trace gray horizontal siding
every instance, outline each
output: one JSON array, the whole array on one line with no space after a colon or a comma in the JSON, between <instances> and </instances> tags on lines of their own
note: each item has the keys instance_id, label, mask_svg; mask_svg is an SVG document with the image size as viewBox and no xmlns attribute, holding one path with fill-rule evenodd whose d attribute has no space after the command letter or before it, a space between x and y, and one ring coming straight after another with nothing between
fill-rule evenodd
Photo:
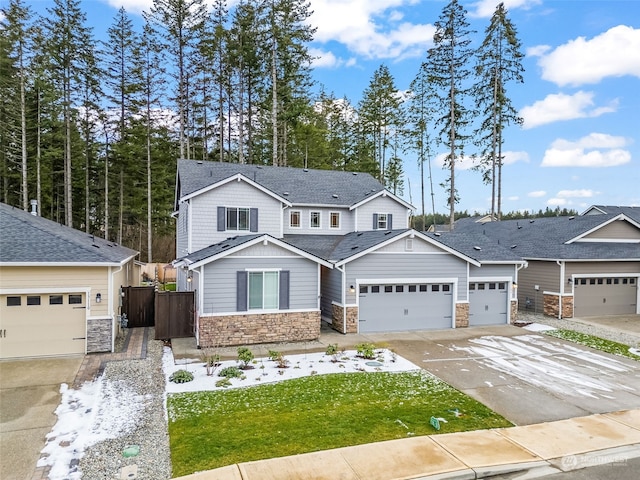
<instances>
[{"instance_id":1,"label":"gray horizontal siding","mask_svg":"<svg viewBox=\"0 0 640 480\"><path fill-rule=\"evenodd\" d=\"M402 205L389 197L384 197L380 196L364 204L357 208L357 231L367 231L372 230L373 216L374 213L393 214L393 229L401 229L408 228L408 210Z\"/></svg>"},{"instance_id":2,"label":"gray horizontal siding","mask_svg":"<svg viewBox=\"0 0 640 480\"><path fill-rule=\"evenodd\" d=\"M481 267L477 267L473 265L470 265L469 274L470 278L487 277L509 277L513 278L515 274L515 265L484 265Z\"/></svg>"},{"instance_id":3,"label":"gray horizontal siding","mask_svg":"<svg viewBox=\"0 0 640 480\"><path fill-rule=\"evenodd\" d=\"M237 257L235 258L225 258L204 266L203 309L203 313L223 313L236 311L236 271L248 269L246 268L257 269L263 268L268 269L277 268L290 271L290 302L289 309L317 309L318 291L318 276L316 263L303 258L266 258L262 259Z\"/></svg>"},{"instance_id":4,"label":"gray horizontal siding","mask_svg":"<svg viewBox=\"0 0 640 480\"><path fill-rule=\"evenodd\" d=\"M433 254L369 254L345 265L347 275L345 285L347 296L347 303L355 303L357 293L348 293L349 285L355 285L357 280L393 278L458 278L458 300L465 300L467 288L467 263L453 255Z\"/></svg>"},{"instance_id":5,"label":"gray horizontal siding","mask_svg":"<svg viewBox=\"0 0 640 480\"><path fill-rule=\"evenodd\" d=\"M197 251L210 245L218 243L231 236L251 234L249 231L217 231L217 210L219 206L228 207L258 208L258 233L267 233L277 238L281 237L281 203L263 192L243 182L234 181L215 189L197 196L191 199L192 239L192 251Z\"/></svg>"},{"instance_id":6,"label":"gray horizontal siding","mask_svg":"<svg viewBox=\"0 0 640 480\"><path fill-rule=\"evenodd\" d=\"M528 304L531 310L535 309L538 313L543 311L543 291L549 291L558 292L560 287L559 283L560 267L554 262L528 261L528 267L519 271L518 278L518 301L521 308L526 308ZM535 291L535 285L539 285L539 290Z\"/></svg>"},{"instance_id":7,"label":"gray horizontal siding","mask_svg":"<svg viewBox=\"0 0 640 480\"><path fill-rule=\"evenodd\" d=\"M322 314L330 318L332 317L333 311L332 302L336 302L341 303L342 276L342 272L336 269L329 269L326 267L322 267L321 274L321 304Z\"/></svg>"}]
</instances>

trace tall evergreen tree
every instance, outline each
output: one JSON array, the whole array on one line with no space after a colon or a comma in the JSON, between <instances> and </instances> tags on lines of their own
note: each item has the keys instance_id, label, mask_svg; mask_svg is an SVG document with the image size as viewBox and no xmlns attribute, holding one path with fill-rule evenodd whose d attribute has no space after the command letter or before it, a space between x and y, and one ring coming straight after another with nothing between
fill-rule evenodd
<instances>
[{"instance_id":1,"label":"tall evergreen tree","mask_svg":"<svg viewBox=\"0 0 640 480\"><path fill-rule=\"evenodd\" d=\"M190 123L189 113L193 110L190 100L190 94L193 66L191 59L202 31L206 17L206 8L203 0L155 0L146 18L149 22L160 28L172 67L170 70L175 80L174 95L173 99L176 106L178 119L180 158L189 158L189 140L187 133Z\"/></svg>"},{"instance_id":2,"label":"tall evergreen tree","mask_svg":"<svg viewBox=\"0 0 640 480\"><path fill-rule=\"evenodd\" d=\"M522 121L507 95L506 84L512 82L523 83L523 71L521 46L516 29L508 17L504 4L500 3L497 7L485 32L485 37L477 53L476 71L478 79L475 90L476 106L480 111L481 123L476 132L476 142L480 148L480 162L477 167L482 171L484 182L492 185L492 195L491 216L499 219L501 215L502 165L503 160L502 147L504 143L503 132L508 125L514 123L520 125Z\"/></svg>"},{"instance_id":3,"label":"tall evergreen tree","mask_svg":"<svg viewBox=\"0 0 640 480\"><path fill-rule=\"evenodd\" d=\"M365 129L366 133L372 140L374 147L374 158L378 166L378 179L386 185L385 179L387 170L386 160L387 150L390 144L390 140L403 125L402 103L394 79L387 66L381 65L374 73L359 105L359 114L360 120Z\"/></svg>"},{"instance_id":4,"label":"tall evergreen tree","mask_svg":"<svg viewBox=\"0 0 640 480\"><path fill-rule=\"evenodd\" d=\"M455 181L455 168L457 156L463 157L465 144L469 141L470 135L466 130L472 120L473 110L467 105L472 94L470 82L472 74L469 64L474 52L470 47L472 32L466 19L466 11L458 0L451 0L444 8L439 18L435 23L434 45L428 52L427 61L432 80L436 89L436 94L439 110L444 113L435 121L439 127L439 138L448 149L443 166L449 169L449 177L445 183L449 195L448 202L450 210L449 218L450 228L453 229L455 218L455 205L458 199Z\"/></svg>"},{"instance_id":5,"label":"tall evergreen tree","mask_svg":"<svg viewBox=\"0 0 640 480\"><path fill-rule=\"evenodd\" d=\"M420 67L418 73L410 85L409 97L406 103L406 117L407 123L404 130L407 146L418 154L418 164L420 172L421 198L422 216L426 219L425 202L425 162L427 163L429 176L432 213L432 218L435 218L435 204L431 166L431 161L434 138L431 132L433 125L435 112L434 103L434 92L429 73L427 64L423 62ZM426 223L422 226L426 231Z\"/></svg>"},{"instance_id":6,"label":"tall evergreen tree","mask_svg":"<svg viewBox=\"0 0 640 480\"><path fill-rule=\"evenodd\" d=\"M26 95L29 72L29 63L33 53L33 14L29 6L25 6L21 0L10 0L8 8L1 8L0 33L0 141L1 148L4 201L9 202L9 172L13 170L12 165L19 165L20 179L20 206L27 211L29 206L27 140L27 104Z\"/></svg>"},{"instance_id":7,"label":"tall evergreen tree","mask_svg":"<svg viewBox=\"0 0 640 480\"><path fill-rule=\"evenodd\" d=\"M66 225L73 226L73 191L74 177L73 172L74 156L78 159L78 152L73 150L74 123L77 111L77 94L82 91L82 83L80 74L90 62L93 44L91 29L85 26L86 19L85 14L81 11L79 0L54 0L55 6L48 10L49 16L46 33L49 59L49 74L56 87L63 94L60 103L64 125L64 160L63 164L64 180L64 219Z\"/></svg>"}]
</instances>

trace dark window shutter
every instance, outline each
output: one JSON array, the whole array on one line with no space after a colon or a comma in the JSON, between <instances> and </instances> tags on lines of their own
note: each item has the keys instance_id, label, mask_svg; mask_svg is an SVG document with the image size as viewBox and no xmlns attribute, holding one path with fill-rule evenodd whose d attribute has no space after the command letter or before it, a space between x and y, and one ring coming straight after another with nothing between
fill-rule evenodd
<instances>
[{"instance_id":1,"label":"dark window shutter","mask_svg":"<svg viewBox=\"0 0 640 480\"><path fill-rule=\"evenodd\" d=\"M246 271L237 271L237 311L247 311L247 301L248 275Z\"/></svg>"},{"instance_id":2,"label":"dark window shutter","mask_svg":"<svg viewBox=\"0 0 640 480\"><path fill-rule=\"evenodd\" d=\"M225 231L226 229L226 208L222 206L218 206L217 209L217 231Z\"/></svg>"},{"instance_id":3,"label":"dark window shutter","mask_svg":"<svg viewBox=\"0 0 640 480\"><path fill-rule=\"evenodd\" d=\"M290 271L280 271L279 280L279 310L289 309L289 295L290 275Z\"/></svg>"},{"instance_id":4,"label":"dark window shutter","mask_svg":"<svg viewBox=\"0 0 640 480\"><path fill-rule=\"evenodd\" d=\"M253 232L258 232L258 209L256 208L251 208L250 211L250 231Z\"/></svg>"},{"instance_id":5,"label":"dark window shutter","mask_svg":"<svg viewBox=\"0 0 640 480\"><path fill-rule=\"evenodd\" d=\"M387 217L387 228L388 230L392 230L393 229L392 220L392 214L388 214Z\"/></svg>"},{"instance_id":6,"label":"dark window shutter","mask_svg":"<svg viewBox=\"0 0 640 480\"><path fill-rule=\"evenodd\" d=\"M378 215L379 214L375 213L373 215L373 228L375 231L378 227Z\"/></svg>"}]
</instances>

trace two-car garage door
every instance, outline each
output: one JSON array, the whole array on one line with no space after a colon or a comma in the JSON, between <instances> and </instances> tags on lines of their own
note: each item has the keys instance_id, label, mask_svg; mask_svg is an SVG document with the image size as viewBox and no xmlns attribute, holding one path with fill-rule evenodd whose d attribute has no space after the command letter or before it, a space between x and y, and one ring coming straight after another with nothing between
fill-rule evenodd
<instances>
[{"instance_id":1,"label":"two-car garage door","mask_svg":"<svg viewBox=\"0 0 640 480\"><path fill-rule=\"evenodd\" d=\"M85 354L86 345L86 294L81 292L70 292L66 293L41 293L0 295L0 358L11 358L79 354Z\"/></svg>"},{"instance_id":2,"label":"two-car garage door","mask_svg":"<svg viewBox=\"0 0 640 480\"><path fill-rule=\"evenodd\" d=\"M361 284L359 288L359 332L372 332L441 329L452 328L453 308L453 285L448 283L426 283L422 284Z\"/></svg>"}]
</instances>

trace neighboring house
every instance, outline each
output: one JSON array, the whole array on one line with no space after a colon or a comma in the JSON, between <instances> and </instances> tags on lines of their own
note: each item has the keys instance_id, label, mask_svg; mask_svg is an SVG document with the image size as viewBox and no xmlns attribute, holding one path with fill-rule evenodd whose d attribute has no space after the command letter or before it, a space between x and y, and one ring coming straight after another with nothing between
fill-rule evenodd
<instances>
[{"instance_id":1,"label":"neighboring house","mask_svg":"<svg viewBox=\"0 0 640 480\"><path fill-rule=\"evenodd\" d=\"M639 207L592 206L580 216L562 217L551 217L483 223L478 223L472 218L456 222L454 235L481 234L497 244L508 246L511 251L525 259L529 266L520 272L518 283L518 299L521 307L559 318L567 318L600 315L639 314L640 310L640 211Z\"/></svg>"},{"instance_id":2,"label":"neighboring house","mask_svg":"<svg viewBox=\"0 0 640 480\"><path fill-rule=\"evenodd\" d=\"M50 356L113 351L113 343L119 327L120 286L138 285L139 267L134 265L135 251L4 204L0 204L0 358Z\"/></svg>"},{"instance_id":3,"label":"neighboring house","mask_svg":"<svg viewBox=\"0 0 640 480\"><path fill-rule=\"evenodd\" d=\"M451 328L492 323L507 323L515 318L516 303L514 289L518 269L525 263L506 248L496 247L481 236L464 238L438 234L426 235L408 228L412 206L383 188L371 175L361 173L180 160L178 164L176 197L178 290L196 290L197 316L196 336L200 347L318 339L322 320L343 333Z\"/></svg>"}]
</instances>

